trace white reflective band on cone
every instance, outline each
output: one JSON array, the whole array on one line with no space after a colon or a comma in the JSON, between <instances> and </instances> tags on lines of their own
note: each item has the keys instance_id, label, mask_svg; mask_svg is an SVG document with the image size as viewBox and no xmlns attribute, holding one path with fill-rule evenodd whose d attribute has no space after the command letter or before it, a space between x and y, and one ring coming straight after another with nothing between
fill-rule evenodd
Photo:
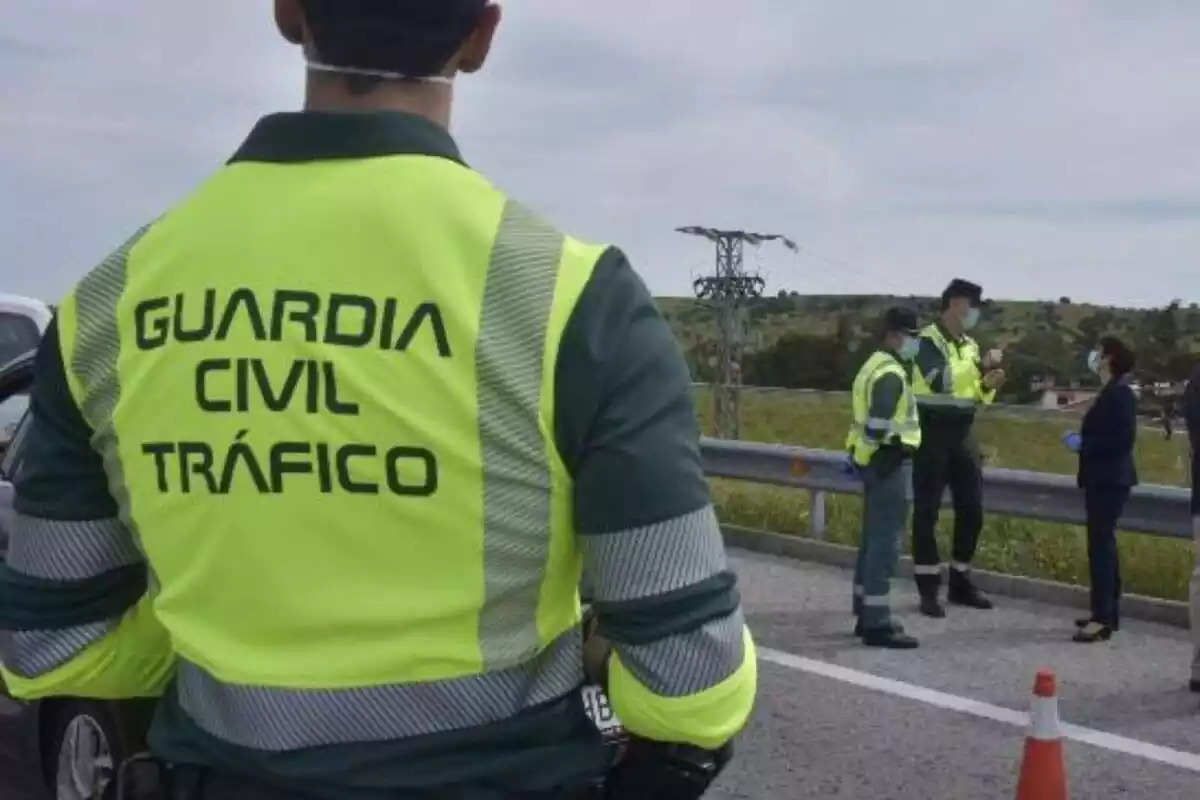
<instances>
[{"instance_id":1,"label":"white reflective band on cone","mask_svg":"<svg viewBox=\"0 0 1200 800\"><path fill-rule=\"evenodd\" d=\"M913 571L915 575L940 575L941 571L941 565L913 565Z\"/></svg>"},{"instance_id":2,"label":"white reflective band on cone","mask_svg":"<svg viewBox=\"0 0 1200 800\"><path fill-rule=\"evenodd\" d=\"M1029 738L1038 741L1056 741L1061 739L1061 734L1056 697L1041 698L1036 696L1032 702L1030 713L1030 725Z\"/></svg>"}]
</instances>

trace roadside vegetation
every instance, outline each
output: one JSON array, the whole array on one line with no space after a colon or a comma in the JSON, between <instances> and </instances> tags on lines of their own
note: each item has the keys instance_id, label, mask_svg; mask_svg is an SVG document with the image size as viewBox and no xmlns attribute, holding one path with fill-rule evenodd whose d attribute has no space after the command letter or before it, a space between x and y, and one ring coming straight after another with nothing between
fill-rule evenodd
<instances>
[{"instance_id":1,"label":"roadside vegetation","mask_svg":"<svg viewBox=\"0 0 1200 800\"><path fill-rule=\"evenodd\" d=\"M1086 535L1081 527L989 515L975 563L979 568L1087 586ZM742 395L742 439L841 450L850 420L848 402L843 395L757 393L751 390ZM986 466L1074 474L1076 458L1061 445L1062 433L1079 422L1068 416L1015 418L984 411L975 423ZM1193 560L1191 543L1140 534L1123 534L1120 539L1124 591L1176 600L1185 600ZM736 481L717 480L712 483L720 517L728 523L804 536L810 522L807 491L763 486ZM1167 440L1160 429L1139 429L1136 457L1141 482L1185 486L1188 480L1188 452L1186 435ZM849 545L858 544L859 496L831 496L827 507L828 541ZM695 397L705 435L714 435L711 394L702 388ZM953 513L945 509L939 526L943 553L947 553ZM904 547L907 553L910 543L906 533Z\"/></svg>"}]
</instances>

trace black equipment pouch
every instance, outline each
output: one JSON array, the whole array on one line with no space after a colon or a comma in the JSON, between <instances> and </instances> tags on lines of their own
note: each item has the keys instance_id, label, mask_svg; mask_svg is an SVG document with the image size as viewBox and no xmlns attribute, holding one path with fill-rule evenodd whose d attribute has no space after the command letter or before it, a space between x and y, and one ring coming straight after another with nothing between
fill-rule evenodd
<instances>
[{"instance_id":1,"label":"black equipment pouch","mask_svg":"<svg viewBox=\"0 0 1200 800\"><path fill-rule=\"evenodd\" d=\"M715 751L709 751L688 745L659 743L635 738L630 741L625 751L606 782L604 797L610 800L624 800L631 797L640 800L700 800L732 759L733 749L732 742Z\"/></svg>"}]
</instances>

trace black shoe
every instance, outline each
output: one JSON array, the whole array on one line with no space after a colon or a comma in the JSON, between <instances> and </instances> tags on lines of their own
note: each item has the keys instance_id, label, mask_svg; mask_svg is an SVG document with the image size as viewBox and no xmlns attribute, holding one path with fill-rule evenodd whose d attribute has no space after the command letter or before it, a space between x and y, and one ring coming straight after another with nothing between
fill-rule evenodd
<instances>
[{"instance_id":1,"label":"black shoe","mask_svg":"<svg viewBox=\"0 0 1200 800\"><path fill-rule=\"evenodd\" d=\"M864 633L865 630L862 623L861 618L856 619L854 628L853 635L857 637L861 637Z\"/></svg>"},{"instance_id":2,"label":"black shoe","mask_svg":"<svg viewBox=\"0 0 1200 800\"><path fill-rule=\"evenodd\" d=\"M1078 630L1073 637L1073 641L1080 643L1094 643L1100 641L1108 641L1113 636L1113 628L1093 621L1089 621L1088 625Z\"/></svg>"},{"instance_id":3,"label":"black shoe","mask_svg":"<svg viewBox=\"0 0 1200 800\"><path fill-rule=\"evenodd\" d=\"M1079 618L1075 620L1075 627L1080 629L1084 628L1092 622L1092 618ZM1120 627L1119 623L1115 623L1109 626L1115 632L1120 631ZM1200 692L1200 689L1196 690Z\"/></svg>"},{"instance_id":4,"label":"black shoe","mask_svg":"<svg viewBox=\"0 0 1200 800\"><path fill-rule=\"evenodd\" d=\"M928 617L938 619L945 618L946 614L945 609L935 595L921 596L919 607L920 613Z\"/></svg>"},{"instance_id":5,"label":"black shoe","mask_svg":"<svg viewBox=\"0 0 1200 800\"><path fill-rule=\"evenodd\" d=\"M899 625L886 628L864 630L860 637L864 645L870 647L892 649L916 649L919 645L918 640L911 636L907 635Z\"/></svg>"},{"instance_id":6,"label":"black shoe","mask_svg":"<svg viewBox=\"0 0 1200 800\"><path fill-rule=\"evenodd\" d=\"M949 603L981 610L989 610L994 608L992 601L972 584L968 582L964 582L949 587L947 599Z\"/></svg>"},{"instance_id":7,"label":"black shoe","mask_svg":"<svg viewBox=\"0 0 1200 800\"><path fill-rule=\"evenodd\" d=\"M1189 690L1194 693L1200 693L1200 679L1192 679L1189 683Z\"/></svg>"}]
</instances>

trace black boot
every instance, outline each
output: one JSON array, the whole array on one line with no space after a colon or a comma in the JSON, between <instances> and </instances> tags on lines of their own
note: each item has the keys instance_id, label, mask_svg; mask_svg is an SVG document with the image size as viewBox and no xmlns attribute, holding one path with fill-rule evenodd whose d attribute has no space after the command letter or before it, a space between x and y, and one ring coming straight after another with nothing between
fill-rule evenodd
<instances>
[{"instance_id":1,"label":"black boot","mask_svg":"<svg viewBox=\"0 0 1200 800\"><path fill-rule=\"evenodd\" d=\"M938 619L944 618L947 615L945 609L939 601L938 594L922 594L920 599L919 610L921 614L928 617Z\"/></svg>"},{"instance_id":2,"label":"black boot","mask_svg":"<svg viewBox=\"0 0 1200 800\"><path fill-rule=\"evenodd\" d=\"M966 573L952 571L950 578L948 593L948 601L952 604L964 606L981 610L991 610L994 606L992 601L973 584Z\"/></svg>"},{"instance_id":3,"label":"black boot","mask_svg":"<svg viewBox=\"0 0 1200 800\"><path fill-rule=\"evenodd\" d=\"M898 623L894 623L886 628L863 629L860 635L863 644L869 647L892 649L916 649L919 645L918 640L906 634Z\"/></svg>"}]
</instances>

